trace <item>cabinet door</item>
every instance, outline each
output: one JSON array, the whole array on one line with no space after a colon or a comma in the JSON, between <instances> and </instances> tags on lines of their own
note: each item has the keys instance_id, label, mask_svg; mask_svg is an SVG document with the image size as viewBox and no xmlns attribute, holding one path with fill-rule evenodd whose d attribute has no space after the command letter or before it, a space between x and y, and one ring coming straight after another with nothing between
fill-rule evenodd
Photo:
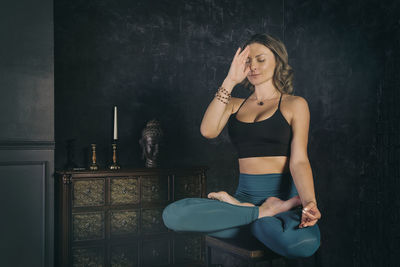
<instances>
[{"instance_id":1,"label":"cabinet door","mask_svg":"<svg viewBox=\"0 0 400 267\"><path fill-rule=\"evenodd\" d=\"M201 176L199 175L192 175L188 174L188 175L179 174L174 176L174 200L177 200L185 198L196 197L201 197L201 191L202 187L201 182Z\"/></svg>"},{"instance_id":2,"label":"cabinet door","mask_svg":"<svg viewBox=\"0 0 400 267\"><path fill-rule=\"evenodd\" d=\"M201 235L176 234L174 241L174 255L175 263L199 262L201 262L203 257L202 252L202 248L203 240Z\"/></svg>"},{"instance_id":3,"label":"cabinet door","mask_svg":"<svg viewBox=\"0 0 400 267\"><path fill-rule=\"evenodd\" d=\"M143 240L143 249L142 266L158 266L167 265L171 263L170 260L170 240L168 239L159 239L155 240Z\"/></svg>"},{"instance_id":4,"label":"cabinet door","mask_svg":"<svg viewBox=\"0 0 400 267\"><path fill-rule=\"evenodd\" d=\"M169 200L168 195L168 176L143 176L142 178L141 176L142 196L142 203L159 202L166 202Z\"/></svg>"},{"instance_id":5,"label":"cabinet door","mask_svg":"<svg viewBox=\"0 0 400 267\"><path fill-rule=\"evenodd\" d=\"M72 182L72 204L73 208L78 207L100 206L105 204L105 179L87 179L85 180L76 180Z\"/></svg>"},{"instance_id":6,"label":"cabinet door","mask_svg":"<svg viewBox=\"0 0 400 267\"><path fill-rule=\"evenodd\" d=\"M133 243L129 244L124 244L112 245L110 249L110 263L111 267L133 267L138 266L138 244L136 243Z\"/></svg>"},{"instance_id":7,"label":"cabinet door","mask_svg":"<svg viewBox=\"0 0 400 267\"><path fill-rule=\"evenodd\" d=\"M101 267L105 266L104 261L104 248L102 247L82 247L80 248L72 248L72 266L75 267Z\"/></svg>"},{"instance_id":8,"label":"cabinet door","mask_svg":"<svg viewBox=\"0 0 400 267\"><path fill-rule=\"evenodd\" d=\"M128 235L137 234L139 230L139 210L113 210L110 212L111 237L115 237L113 236Z\"/></svg>"},{"instance_id":9,"label":"cabinet door","mask_svg":"<svg viewBox=\"0 0 400 267\"><path fill-rule=\"evenodd\" d=\"M104 216L104 212L98 212L74 213L72 213L72 240L74 241L95 240L104 239L105 233Z\"/></svg>"},{"instance_id":10,"label":"cabinet door","mask_svg":"<svg viewBox=\"0 0 400 267\"><path fill-rule=\"evenodd\" d=\"M110 182L111 205L126 204L137 204L139 201L139 193L138 178L113 178Z\"/></svg>"},{"instance_id":11,"label":"cabinet door","mask_svg":"<svg viewBox=\"0 0 400 267\"><path fill-rule=\"evenodd\" d=\"M162 217L163 208L148 208L146 209L142 209L142 232L145 233L150 233L167 232L168 230L165 226L163 222Z\"/></svg>"}]
</instances>

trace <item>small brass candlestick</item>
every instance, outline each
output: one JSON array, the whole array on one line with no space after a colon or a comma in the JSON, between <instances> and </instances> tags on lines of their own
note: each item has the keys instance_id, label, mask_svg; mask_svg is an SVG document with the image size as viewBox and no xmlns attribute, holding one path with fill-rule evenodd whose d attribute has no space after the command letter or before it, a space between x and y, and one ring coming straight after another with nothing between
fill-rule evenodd
<instances>
[{"instance_id":1,"label":"small brass candlestick","mask_svg":"<svg viewBox=\"0 0 400 267\"><path fill-rule=\"evenodd\" d=\"M117 145L115 140L113 144L112 142L113 154L113 162L109 167L110 170L116 170L120 169L120 167L117 162Z\"/></svg>"},{"instance_id":2,"label":"small brass candlestick","mask_svg":"<svg viewBox=\"0 0 400 267\"><path fill-rule=\"evenodd\" d=\"M98 164L96 162L96 144L91 144L92 150L92 162L89 168L91 169L89 170L98 170L99 168Z\"/></svg>"}]
</instances>

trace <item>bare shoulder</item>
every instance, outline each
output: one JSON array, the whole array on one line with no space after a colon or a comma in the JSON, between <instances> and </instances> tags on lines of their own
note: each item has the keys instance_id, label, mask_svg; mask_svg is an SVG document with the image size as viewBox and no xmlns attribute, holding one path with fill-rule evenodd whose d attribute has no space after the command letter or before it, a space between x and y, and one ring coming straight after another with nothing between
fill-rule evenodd
<instances>
[{"instance_id":1,"label":"bare shoulder","mask_svg":"<svg viewBox=\"0 0 400 267\"><path fill-rule=\"evenodd\" d=\"M302 120L305 118L309 117L309 111L308 104L305 98L298 96L286 94L282 96L281 111L285 118L289 121L291 126L292 125L294 117L298 118Z\"/></svg>"},{"instance_id":2,"label":"bare shoulder","mask_svg":"<svg viewBox=\"0 0 400 267\"><path fill-rule=\"evenodd\" d=\"M291 113L304 112L308 110L308 103L304 97L286 94L282 98L282 102L285 104L283 104Z\"/></svg>"}]
</instances>

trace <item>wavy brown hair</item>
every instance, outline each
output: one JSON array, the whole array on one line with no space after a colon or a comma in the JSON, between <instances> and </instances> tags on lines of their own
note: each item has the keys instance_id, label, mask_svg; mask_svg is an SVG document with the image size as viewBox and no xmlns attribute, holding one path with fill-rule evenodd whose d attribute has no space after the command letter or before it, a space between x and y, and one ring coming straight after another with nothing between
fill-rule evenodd
<instances>
[{"instance_id":1,"label":"wavy brown hair","mask_svg":"<svg viewBox=\"0 0 400 267\"><path fill-rule=\"evenodd\" d=\"M253 43L257 43L261 44L265 46L271 50L275 57L276 64L273 77L273 83L276 88L282 93L293 94L293 71L292 67L288 63L288 56L287 51L284 44L278 39L267 34L255 34L243 45L242 50L248 45ZM246 77L242 84L243 86L253 91L254 87Z\"/></svg>"}]
</instances>

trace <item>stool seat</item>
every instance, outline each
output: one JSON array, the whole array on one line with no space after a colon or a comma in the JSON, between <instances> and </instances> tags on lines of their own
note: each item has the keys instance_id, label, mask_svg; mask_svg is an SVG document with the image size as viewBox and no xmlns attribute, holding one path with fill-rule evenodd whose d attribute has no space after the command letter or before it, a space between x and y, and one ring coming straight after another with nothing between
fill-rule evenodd
<instances>
[{"instance_id":1,"label":"stool seat","mask_svg":"<svg viewBox=\"0 0 400 267\"><path fill-rule=\"evenodd\" d=\"M256 262L267 261L271 262L276 259L280 259L283 257L280 255L275 253L266 247L259 241L253 237L244 240L232 239L225 239L213 237L207 235L205 236L206 248L206 260L207 266L213 266L213 260L219 255L224 253L230 254L234 258L235 258L239 261L244 261L248 263L248 266L254 266ZM214 262L214 263L222 264L222 262Z\"/></svg>"}]
</instances>

